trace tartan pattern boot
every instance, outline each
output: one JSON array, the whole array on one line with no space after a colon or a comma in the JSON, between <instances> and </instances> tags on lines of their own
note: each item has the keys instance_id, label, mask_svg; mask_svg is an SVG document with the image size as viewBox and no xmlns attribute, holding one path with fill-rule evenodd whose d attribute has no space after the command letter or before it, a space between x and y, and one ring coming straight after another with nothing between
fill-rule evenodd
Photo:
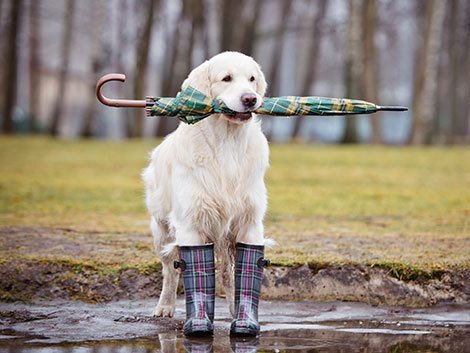
<instances>
[{"instance_id":1,"label":"tartan pattern boot","mask_svg":"<svg viewBox=\"0 0 470 353\"><path fill-rule=\"evenodd\" d=\"M235 335L257 335L261 329L258 320L258 306L262 280L263 276L263 267L269 266L269 260L264 259L264 246L241 243L237 243L236 247L235 266L235 317L231 324L230 334Z\"/></svg>"},{"instance_id":2,"label":"tartan pattern boot","mask_svg":"<svg viewBox=\"0 0 470 353\"><path fill-rule=\"evenodd\" d=\"M185 335L205 335L213 333L215 289L214 244L194 246L179 246L181 261L175 261L175 268L180 268L182 272L183 283L185 291L186 307L186 321L183 327L183 331Z\"/></svg>"}]
</instances>

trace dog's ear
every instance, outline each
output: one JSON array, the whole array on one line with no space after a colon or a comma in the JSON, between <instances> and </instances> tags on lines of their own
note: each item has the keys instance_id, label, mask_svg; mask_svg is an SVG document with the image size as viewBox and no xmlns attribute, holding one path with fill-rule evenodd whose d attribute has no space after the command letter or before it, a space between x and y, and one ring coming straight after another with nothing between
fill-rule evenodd
<instances>
[{"instance_id":1,"label":"dog's ear","mask_svg":"<svg viewBox=\"0 0 470 353\"><path fill-rule=\"evenodd\" d=\"M193 69L185 80L182 84L181 88L184 89L190 86L211 97L211 83L209 75L209 62L205 61L197 67Z\"/></svg>"},{"instance_id":2,"label":"dog's ear","mask_svg":"<svg viewBox=\"0 0 470 353\"><path fill-rule=\"evenodd\" d=\"M267 83L264 75L259 65L257 65L258 74L258 78L256 82L257 84L257 93L261 95L261 97L264 97L266 93L267 87Z\"/></svg>"}]
</instances>

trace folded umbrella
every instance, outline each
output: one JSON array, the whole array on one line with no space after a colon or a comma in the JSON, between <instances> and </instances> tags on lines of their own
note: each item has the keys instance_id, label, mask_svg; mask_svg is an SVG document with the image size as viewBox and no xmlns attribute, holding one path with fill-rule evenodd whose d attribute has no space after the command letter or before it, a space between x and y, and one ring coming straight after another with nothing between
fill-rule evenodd
<instances>
[{"instance_id":1,"label":"folded umbrella","mask_svg":"<svg viewBox=\"0 0 470 353\"><path fill-rule=\"evenodd\" d=\"M105 98L100 91L105 82L114 80L125 81L125 76L121 74L110 74L104 76L98 81L97 90L97 97L104 104L117 107L141 107L146 109L147 116L174 116L186 123L193 124L207 117L212 114L221 113L234 116L237 112L232 110L220 99L213 99L201 92L190 86L184 89L173 98L159 97L149 97L145 100L120 100ZM321 116L363 114L368 114L380 111L406 111L407 107L393 106L381 106L361 100L338 98L332 98L312 96L307 97L291 96L264 98L261 106L253 112L264 115L287 116L312 115Z\"/></svg>"},{"instance_id":2,"label":"folded umbrella","mask_svg":"<svg viewBox=\"0 0 470 353\"><path fill-rule=\"evenodd\" d=\"M262 105L253 112L264 115L287 116L312 115L322 116L337 115L360 114L368 114L376 112L380 110L406 110L406 108L400 107L381 107L372 103L360 100L319 97L315 96L306 97L291 96L264 98ZM212 99L203 93L190 86L183 90L174 98L147 97L146 104L146 108L147 116L176 116L185 123L192 124L197 122L212 114L219 113L230 115L238 113L230 109L222 100L216 99Z\"/></svg>"}]
</instances>

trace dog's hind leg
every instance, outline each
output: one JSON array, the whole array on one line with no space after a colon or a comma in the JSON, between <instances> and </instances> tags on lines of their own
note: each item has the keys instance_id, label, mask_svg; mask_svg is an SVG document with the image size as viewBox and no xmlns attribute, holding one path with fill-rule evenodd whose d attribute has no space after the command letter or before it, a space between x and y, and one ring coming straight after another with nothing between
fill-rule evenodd
<instances>
[{"instance_id":1,"label":"dog's hind leg","mask_svg":"<svg viewBox=\"0 0 470 353\"><path fill-rule=\"evenodd\" d=\"M158 222L152 217L151 224L151 228L154 239L155 250L157 254L161 259L162 265L163 285L158 304L154 311L154 316L161 317L173 317L175 310L175 305L179 275L178 271L173 267L173 262L176 258L176 251L164 252L163 246L171 241L171 236L168 232L168 227L160 222Z\"/></svg>"},{"instance_id":2,"label":"dog's hind leg","mask_svg":"<svg viewBox=\"0 0 470 353\"><path fill-rule=\"evenodd\" d=\"M158 304L155 309L154 316L163 317L173 317L175 310L175 305L177 288L179 276L177 272L173 266L173 260L168 261L162 260L163 285L161 293Z\"/></svg>"}]
</instances>

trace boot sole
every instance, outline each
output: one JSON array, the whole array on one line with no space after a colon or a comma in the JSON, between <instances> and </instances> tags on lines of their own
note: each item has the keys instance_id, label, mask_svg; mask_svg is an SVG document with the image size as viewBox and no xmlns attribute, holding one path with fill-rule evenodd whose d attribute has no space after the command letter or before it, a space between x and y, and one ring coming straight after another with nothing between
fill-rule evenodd
<instances>
[{"instance_id":1,"label":"boot sole","mask_svg":"<svg viewBox=\"0 0 470 353\"><path fill-rule=\"evenodd\" d=\"M183 332L185 336L194 337L212 336L213 335L213 331L211 330L197 330L199 331Z\"/></svg>"},{"instance_id":2,"label":"boot sole","mask_svg":"<svg viewBox=\"0 0 470 353\"><path fill-rule=\"evenodd\" d=\"M245 328L238 328L230 331L230 336L257 336L259 333L259 331Z\"/></svg>"}]
</instances>

